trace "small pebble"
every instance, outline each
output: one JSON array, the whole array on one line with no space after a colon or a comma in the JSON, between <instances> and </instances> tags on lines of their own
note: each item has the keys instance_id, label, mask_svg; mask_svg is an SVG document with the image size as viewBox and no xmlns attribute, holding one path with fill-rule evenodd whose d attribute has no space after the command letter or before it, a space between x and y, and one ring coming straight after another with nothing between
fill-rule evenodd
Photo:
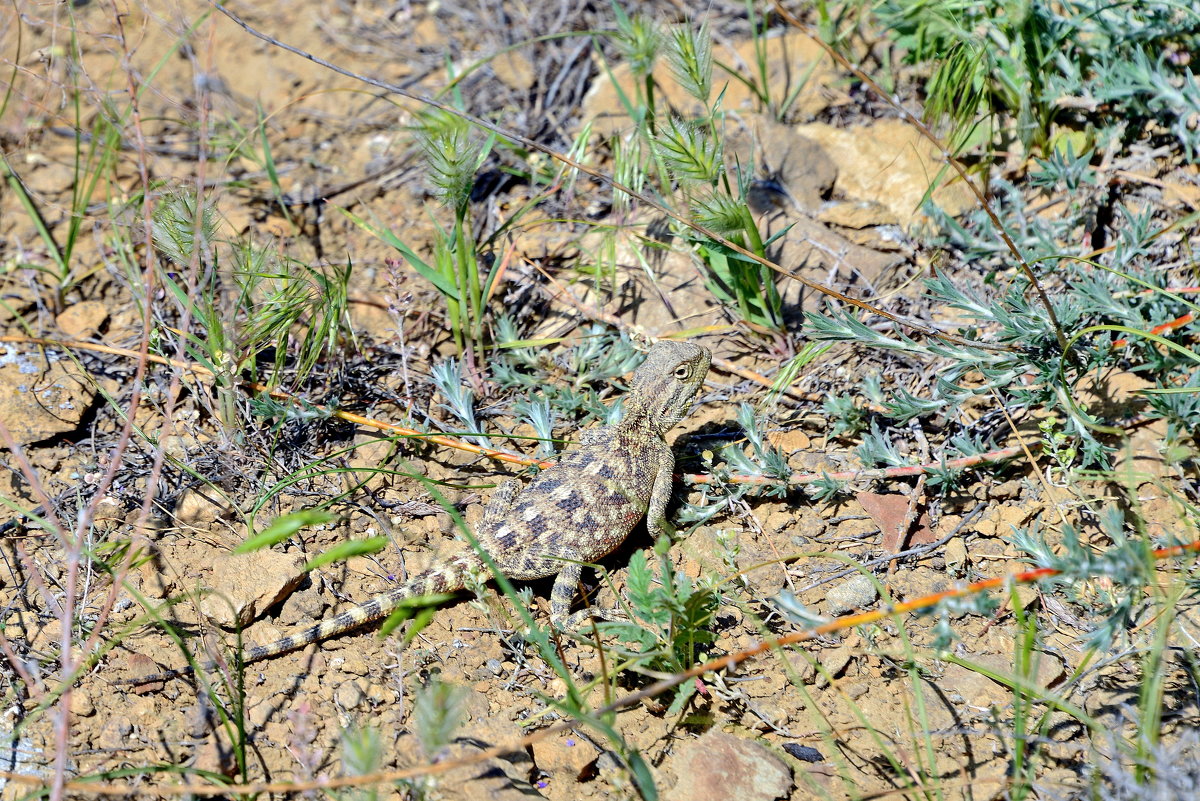
<instances>
[{"instance_id":1,"label":"small pebble","mask_svg":"<svg viewBox=\"0 0 1200 801\"><path fill-rule=\"evenodd\" d=\"M355 708L364 700L364 695L360 687L353 681L346 681L339 686L336 695L336 702L342 708L348 710Z\"/></svg>"},{"instance_id":2,"label":"small pebble","mask_svg":"<svg viewBox=\"0 0 1200 801\"><path fill-rule=\"evenodd\" d=\"M877 595L876 586L870 577L859 574L828 590L826 597L826 613L831 616L838 616L857 609L863 609L873 603Z\"/></svg>"},{"instance_id":3,"label":"small pebble","mask_svg":"<svg viewBox=\"0 0 1200 801\"><path fill-rule=\"evenodd\" d=\"M815 748L794 743L785 743L782 747L788 754L801 761L812 763L823 762L825 757Z\"/></svg>"}]
</instances>

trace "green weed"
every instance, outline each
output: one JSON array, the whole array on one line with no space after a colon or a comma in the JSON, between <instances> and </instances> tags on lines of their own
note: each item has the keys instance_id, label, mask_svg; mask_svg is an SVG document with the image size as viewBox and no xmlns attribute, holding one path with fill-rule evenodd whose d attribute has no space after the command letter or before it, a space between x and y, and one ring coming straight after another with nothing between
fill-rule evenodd
<instances>
[{"instance_id":1,"label":"green weed","mask_svg":"<svg viewBox=\"0 0 1200 801\"><path fill-rule=\"evenodd\" d=\"M631 557L627 575L628 621L607 621L597 624L602 633L615 635L626 646L615 647L612 651L627 660L631 669L654 676L685 671L701 661L701 656L716 640L711 628L720 598L714 588L703 582L696 583L672 564L668 554L671 542L663 540L656 544L654 551L658 564L657 577L651 569L645 551L639 551ZM696 691L695 682L684 682L676 687L675 696L666 714L677 715Z\"/></svg>"},{"instance_id":2,"label":"green weed","mask_svg":"<svg viewBox=\"0 0 1200 801\"><path fill-rule=\"evenodd\" d=\"M613 38L635 78L634 97L627 97L613 81L634 124L630 137L615 137L612 144L614 175L631 187L648 189L703 226L765 259L769 243L764 241L746 201L753 165L741 165L735 176L728 174L720 97L714 98L712 40L707 26L682 25L665 33L643 17L629 17L617 7L618 26ZM754 331L767 336L779 336L785 330L781 297L775 283L775 274L768 268L681 225L672 232L690 243L706 274L706 283L714 297ZM698 118L690 119L656 106L657 83L652 66L661 49L666 54L674 81L705 110ZM624 201L614 197L614 208L619 209ZM639 241L638 250L647 246Z\"/></svg>"},{"instance_id":3,"label":"green weed","mask_svg":"<svg viewBox=\"0 0 1200 801\"><path fill-rule=\"evenodd\" d=\"M1027 148L1055 149L1056 137L1079 139L1078 153L1114 137L1126 142L1138 139L1151 124L1165 123L1190 160L1196 157L1200 134L1192 121L1200 107L1200 89L1184 59L1174 54L1194 52L1200 36L1200 16L1195 9L1173 2L1110 2L1095 0L1054 3L1043 0L971 2L960 0L921 0L917 2L883 1L871 7L881 28L892 37L909 63L928 65L925 111L930 120L950 119L955 127L950 139L956 148L975 143L998 145L1009 132Z\"/></svg>"}]
</instances>

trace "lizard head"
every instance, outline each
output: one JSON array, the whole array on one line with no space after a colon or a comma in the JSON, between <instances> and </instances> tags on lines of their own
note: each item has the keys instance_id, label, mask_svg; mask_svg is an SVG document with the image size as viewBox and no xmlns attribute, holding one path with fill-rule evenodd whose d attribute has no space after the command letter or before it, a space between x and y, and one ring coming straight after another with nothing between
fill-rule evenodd
<instances>
[{"instance_id":1,"label":"lizard head","mask_svg":"<svg viewBox=\"0 0 1200 801\"><path fill-rule=\"evenodd\" d=\"M657 343L651 348L644 363L638 369L633 378L631 393L626 402L625 421L638 420L661 436L670 430L688 413L693 399L704 380L711 364L711 353L706 347L693 343L664 340Z\"/></svg>"}]
</instances>

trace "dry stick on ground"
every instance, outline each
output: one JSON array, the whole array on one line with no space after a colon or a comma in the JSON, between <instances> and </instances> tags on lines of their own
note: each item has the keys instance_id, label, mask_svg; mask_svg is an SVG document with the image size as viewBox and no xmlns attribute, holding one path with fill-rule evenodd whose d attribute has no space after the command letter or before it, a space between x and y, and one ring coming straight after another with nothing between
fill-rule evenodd
<instances>
[{"instance_id":1,"label":"dry stick on ground","mask_svg":"<svg viewBox=\"0 0 1200 801\"><path fill-rule=\"evenodd\" d=\"M625 333L644 336L643 332L633 329L617 316L589 305L579 300L552 276L539 266L533 265L557 290L553 292L544 287L540 287L543 294L552 301L559 300L566 302L579 312L592 321L609 325ZM771 388L775 385L772 380L756 372L739 366L728 360L714 357L712 366L718 370L753 382L767 388ZM801 402L821 402L825 396L814 393L806 393L787 387L782 390L783 394L794 400ZM867 407L880 412L883 407L871 404Z\"/></svg>"},{"instance_id":2,"label":"dry stick on ground","mask_svg":"<svg viewBox=\"0 0 1200 801\"><path fill-rule=\"evenodd\" d=\"M595 711L595 716L603 716L656 696L686 681L701 677L706 673L731 669L751 658L782 647L812 640L843 629L869 624L887 618L930 608L945 600L966 597L1012 584L1029 584L1061 574L1054 568L1039 568L988 579L866 612L851 614L785 636L764 640L749 648L696 666L617 699ZM520 753L530 745L579 725L580 720L569 718L510 743L485 749L471 756L408 768L365 775L297 782L215 785L173 785L161 787L103 784L96 782L69 782L65 789L103 796L203 796L297 792L390 783L401 780L442 773L513 753ZM1155 561L1189 554L1200 554L1200 539L1189 543L1157 549L1150 554ZM0 771L0 777L25 785L41 785L44 781L38 777Z\"/></svg>"},{"instance_id":3,"label":"dry stick on ground","mask_svg":"<svg viewBox=\"0 0 1200 801\"><path fill-rule=\"evenodd\" d=\"M1029 443L1024 446L1014 446L947 461L887 468L801 474L788 479L787 486L800 486L827 479L842 480L878 480L917 476L942 467L967 468L990 462L1003 461L1039 448L1039 443ZM553 463L476 445L445 435L427 433L379 420L314 404L307 405L343 420L397 434L403 437L417 439L518 465L546 467ZM10 335L0 336L0 342L27 343L50 347L83 349L115 355L136 357L137 353L126 349L86 342ZM249 381L241 383L245 389L267 393L273 398L295 403L305 401L292 394ZM148 354L147 361L205 374L212 373L200 365ZM762 476L733 476L726 479L729 483L769 484L775 480ZM683 474L680 479L695 484L714 483L713 477L705 474Z\"/></svg>"},{"instance_id":4,"label":"dry stick on ground","mask_svg":"<svg viewBox=\"0 0 1200 801\"><path fill-rule=\"evenodd\" d=\"M584 164L563 153L522 135L464 112L449 104L408 91L402 87L354 72L258 31L225 6L210 0L213 7L254 37L340 74L438 110L463 120L472 125L517 143L587 175L651 208L703 236L775 272L788 277L817 292L877 315L929 337L959 345L995 352L1014 352L1016 347L982 342L939 331L935 328L887 311L806 278L727 239L716 232L692 221L645 194L623 184L608 174Z\"/></svg>"}]
</instances>

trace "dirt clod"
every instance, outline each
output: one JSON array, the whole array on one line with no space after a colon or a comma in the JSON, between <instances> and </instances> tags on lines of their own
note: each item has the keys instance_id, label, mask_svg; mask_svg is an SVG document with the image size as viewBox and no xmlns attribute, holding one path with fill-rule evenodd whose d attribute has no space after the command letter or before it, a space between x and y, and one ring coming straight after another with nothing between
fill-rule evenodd
<instances>
[{"instance_id":1,"label":"dirt clod","mask_svg":"<svg viewBox=\"0 0 1200 801\"><path fill-rule=\"evenodd\" d=\"M865 609L874 601L877 595L877 590L875 584L869 576L858 574L835 585L826 592L826 613L831 616L837 616L853 610Z\"/></svg>"},{"instance_id":2,"label":"dirt clod","mask_svg":"<svg viewBox=\"0 0 1200 801\"><path fill-rule=\"evenodd\" d=\"M0 418L18 445L24 446L76 430L94 401L95 391L92 385L73 363L33 352L22 352L11 346L5 346L5 352L0 354L0 386L12 388L0 395Z\"/></svg>"}]
</instances>

